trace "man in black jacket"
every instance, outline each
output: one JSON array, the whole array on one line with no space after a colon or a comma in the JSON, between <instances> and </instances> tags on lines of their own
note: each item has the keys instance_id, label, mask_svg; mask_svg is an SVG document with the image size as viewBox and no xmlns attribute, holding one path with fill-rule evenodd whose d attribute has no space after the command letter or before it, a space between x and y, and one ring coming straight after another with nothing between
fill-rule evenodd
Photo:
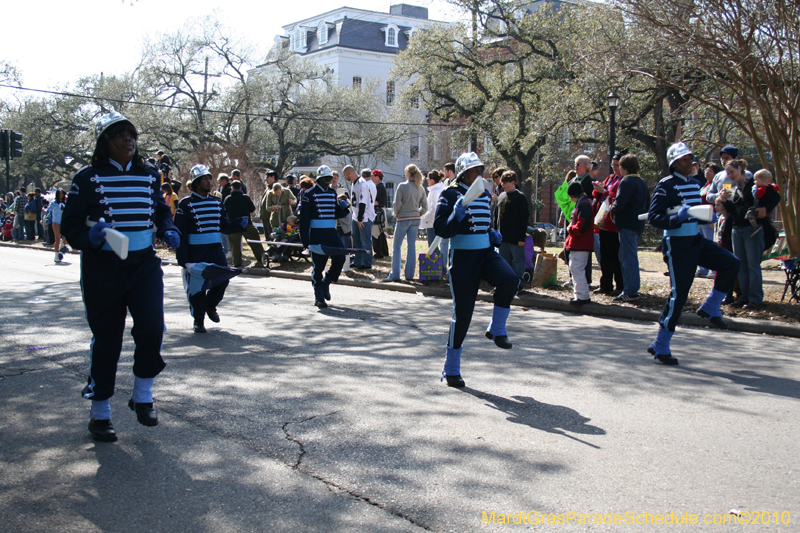
<instances>
[{"instance_id":1,"label":"man in black jacket","mask_svg":"<svg viewBox=\"0 0 800 533\"><path fill-rule=\"evenodd\" d=\"M643 179L638 175L639 169L639 162L637 156L633 154L625 154L619 161L620 173L622 179L618 187L616 198L610 209L617 227L619 236L619 261L622 269L623 291L611 301L618 303L634 300L639 298L640 279L638 257L638 243L645 226L645 222L638 219L639 215L648 211L649 201L649 189Z\"/></svg>"},{"instance_id":2,"label":"man in black jacket","mask_svg":"<svg viewBox=\"0 0 800 533\"><path fill-rule=\"evenodd\" d=\"M252 222L250 216L255 210L255 206L251 198L245 194L242 189L242 183L237 180L231 181L231 193L224 201L224 205L229 222L242 217L247 217L247 225L243 232L228 234L227 238L229 242L233 261L233 265L236 269L242 267L242 237L248 240L260 240L259 234ZM258 243L248 242L258 265L262 265L262 259L264 251L262 245Z\"/></svg>"},{"instance_id":3,"label":"man in black jacket","mask_svg":"<svg viewBox=\"0 0 800 533\"><path fill-rule=\"evenodd\" d=\"M502 241L499 248L499 253L511 266L518 278L523 279L525 262L525 244L528 219L530 215L530 209L527 199L523 193L516 188L517 180L515 171L506 170L501 176L501 182L504 193L500 195L499 209L499 221L498 228L502 236Z\"/></svg>"}]
</instances>

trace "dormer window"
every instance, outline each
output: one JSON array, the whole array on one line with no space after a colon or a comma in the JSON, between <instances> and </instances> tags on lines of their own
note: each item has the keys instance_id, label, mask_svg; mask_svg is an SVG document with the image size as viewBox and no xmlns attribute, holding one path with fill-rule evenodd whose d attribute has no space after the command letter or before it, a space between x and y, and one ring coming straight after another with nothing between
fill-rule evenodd
<instances>
[{"instance_id":1,"label":"dormer window","mask_svg":"<svg viewBox=\"0 0 800 533\"><path fill-rule=\"evenodd\" d=\"M307 47L307 36L306 29L300 26L295 29L294 36L294 51L305 51Z\"/></svg>"},{"instance_id":2,"label":"dormer window","mask_svg":"<svg viewBox=\"0 0 800 533\"><path fill-rule=\"evenodd\" d=\"M392 47L399 47L398 40L399 33L399 29L395 24L390 24L383 29L385 33L385 46Z\"/></svg>"},{"instance_id":3,"label":"dormer window","mask_svg":"<svg viewBox=\"0 0 800 533\"><path fill-rule=\"evenodd\" d=\"M318 28L317 34L318 40L319 45L324 45L328 43L328 25L324 22L320 22Z\"/></svg>"}]
</instances>

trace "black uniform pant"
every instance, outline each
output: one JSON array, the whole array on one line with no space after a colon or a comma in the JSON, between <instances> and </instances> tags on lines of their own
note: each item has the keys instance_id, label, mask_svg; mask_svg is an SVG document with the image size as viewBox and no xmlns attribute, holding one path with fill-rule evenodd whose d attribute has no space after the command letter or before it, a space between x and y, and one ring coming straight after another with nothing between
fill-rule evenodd
<instances>
[{"instance_id":1,"label":"black uniform pant","mask_svg":"<svg viewBox=\"0 0 800 533\"><path fill-rule=\"evenodd\" d=\"M193 318L202 324L207 310L215 310L223 298L229 281L225 281L205 291L200 291L188 297L190 305L190 310ZM212 244L190 245L188 251L188 263L211 263L223 266L228 266L221 243Z\"/></svg>"},{"instance_id":2,"label":"black uniform pant","mask_svg":"<svg viewBox=\"0 0 800 533\"><path fill-rule=\"evenodd\" d=\"M324 297L324 290L332 283L336 283L338 280L343 267L347 255L336 255L330 256L323 254L318 254L311 252L313 268L312 271L312 285L314 289L315 300L322 300ZM338 248L342 248L342 238L334 228L312 228L310 231L310 244L316 244ZM325 270L329 256L331 260L331 267L326 273Z\"/></svg>"},{"instance_id":3,"label":"black uniform pant","mask_svg":"<svg viewBox=\"0 0 800 533\"><path fill-rule=\"evenodd\" d=\"M698 265L716 272L714 283L714 288L725 293L731 290L739 269L739 261L733 254L698 234L694 236L678 237L663 237L661 242L664 261L668 265L671 285L671 292L659 319L659 324L669 331L674 331L677 324L691 288Z\"/></svg>"},{"instance_id":4,"label":"black uniform pant","mask_svg":"<svg viewBox=\"0 0 800 533\"><path fill-rule=\"evenodd\" d=\"M88 382L82 393L85 398L95 400L104 400L113 396L117 367L122 347L126 316L129 311L134 323L131 331L135 344L133 359L133 374L141 378L152 378L159 374L166 366L160 354L164 330L163 295L163 277L161 262L151 247L144 250L131 252L124 261L111 251L84 251L81 255L81 284L87 319L93 335L90 347L90 360Z\"/></svg>"},{"instance_id":5,"label":"black uniform pant","mask_svg":"<svg viewBox=\"0 0 800 533\"><path fill-rule=\"evenodd\" d=\"M454 307L448 342L449 347L456 349L461 347L470 325L481 280L495 287L493 302L498 307L509 308L518 288L519 280L510 265L492 248L477 250L454 249L450 247L450 267L448 272Z\"/></svg>"},{"instance_id":6,"label":"black uniform pant","mask_svg":"<svg viewBox=\"0 0 800 533\"><path fill-rule=\"evenodd\" d=\"M599 235L600 242L601 272L599 288L610 293L616 284L616 290L622 291L624 287L621 265L619 259L619 251L620 247L619 234L611 231L600 230Z\"/></svg>"}]
</instances>

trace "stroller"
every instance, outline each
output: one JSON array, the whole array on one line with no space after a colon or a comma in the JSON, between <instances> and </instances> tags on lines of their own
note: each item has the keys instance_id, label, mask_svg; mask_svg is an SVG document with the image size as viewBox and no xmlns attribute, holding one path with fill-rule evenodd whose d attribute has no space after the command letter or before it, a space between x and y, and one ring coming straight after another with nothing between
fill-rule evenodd
<instances>
[{"instance_id":1,"label":"stroller","mask_svg":"<svg viewBox=\"0 0 800 533\"><path fill-rule=\"evenodd\" d=\"M2 220L2 233L0 236L0 240L5 241L11 241L13 237L12 231L13 227L13 215L6 214Z\"/></svg>"},{"instance_id":2,"label":"stroller","mask_svg":"<svg viewBox=\"0 0 800 533\"><path fill-rule=\"evenodd\" d=\"M299 228L282 224L281 226L274 229L270 236L271 243L264 255L265 268L269 268L269 261L280 262L288 262L301 260L309 261L309 256L303 253L303 248L300 237Z\"/></svg>"}]
</instances>

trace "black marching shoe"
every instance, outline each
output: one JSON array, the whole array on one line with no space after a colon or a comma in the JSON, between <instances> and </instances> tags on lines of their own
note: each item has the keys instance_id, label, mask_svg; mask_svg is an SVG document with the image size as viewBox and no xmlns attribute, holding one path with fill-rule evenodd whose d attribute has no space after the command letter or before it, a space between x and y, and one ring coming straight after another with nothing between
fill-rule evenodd
<instances>
[{"instance_id":1,"label":"black marching shoe","mask_svg":"<svg viewBox=\"0 0 800 533\"><path fill-rule=\"evenodd\" d=\"M331 300L330 285L326 283L323 288L323 296L325 300L329 301Z\"/></svg>"},{"instance_id":2,"label":"black marching shoe","mask_svg":"<svg viewBox=\"0 0 800 533\"><path fill-rule=\"evenodd\" d=\"M465 387L465 382L460 375L449 376L451 375L445 375L446 382L449 387L461 388Z\"/></svg>"},{"instance_id":3,"label":"black marching shoe","mask_svg":"<svg viewBox=\"0 0 800 533\"><path fill-rule=\"evenodd\" d=\"M328 306L325 300L315 300L314 305L319 308L327 308Z\"/></svg>"},{"instance_id":4,"label":"black marching shoe","mask_svg":"<svg viewBox=\"0 0 800 533\"><path fill-rule=\"evenodd\" d=\"M128 403L129 408L136 412L138 422L143 425L152 427L158 425L157 411L153 407L153 403L135 403L131 398Z\"/></svg>"},{"instance_id":5,"label":"black marching shoe","mask_svg":"<svg viewBox=\"0 0 800 533\"><path fill-rule=\"evenodd\" d=\"M719 316L715 317L711 317L707 312L699 308L696 314L700 317L708 320L713 327L718 329L725 330L729 330L727 323Z\"/></svg>"},{"instance_id":6,"label":"black marching shoe","mask_svg":"<svg viewBox=\"0 0 800 533\"><path fill-rule=\"evenodd\" d=\"M118 438L114 430L110 420L100 420L90 419L88 427L93 439L96 441L105 442L115 442Z\"/></svg>"},{"instance_id":7,"label":"black marching shoe","mask_svg":"<svg viewBox=\"0 0 800 533\"><path fill-rule=\"evenodd\" d=\"M215 308L211 309L212 308L208 309L207 309L206 313L208 317L212 322L219 323L220 321L220 317L216 309Z\"/></svg>"},{"instance_id":8,"label":"black marching shoe","mask_svg":"<svg viewBox=\"0 0 800 533\"><path fill-rule=\"evenodd\" d=\"M655 356L655 359L666 365L670 365L670 366L679 364L678 359L674 357L670 354L656 354L655 350L649 346L647 350L650 354Z\"/></svg>"},{"instance_id":9,"label":"black marching shoe","mask_svg":"<svg viewBox=\"0 0 800 533\"><path fill-rule=\"evenodd\" d=\"M199 333L204 333L207 331L205 327L204 326L203 322L195 320L193 327L194 332Z\"/></svg>"},{"instance_id":10,"label":"black marching shoe","mask_svg":"<svg viewBox=\"0 0 800 533\"><path fill-rule=\"evenodd\" d=\"M507 335L500 335L496 336L488 331L486 331L485 335L489 340L493 340L495 344L499 347L504 349L508 349L512 348L512 344L509 340Z\"/></svg>"}]
</instances>

